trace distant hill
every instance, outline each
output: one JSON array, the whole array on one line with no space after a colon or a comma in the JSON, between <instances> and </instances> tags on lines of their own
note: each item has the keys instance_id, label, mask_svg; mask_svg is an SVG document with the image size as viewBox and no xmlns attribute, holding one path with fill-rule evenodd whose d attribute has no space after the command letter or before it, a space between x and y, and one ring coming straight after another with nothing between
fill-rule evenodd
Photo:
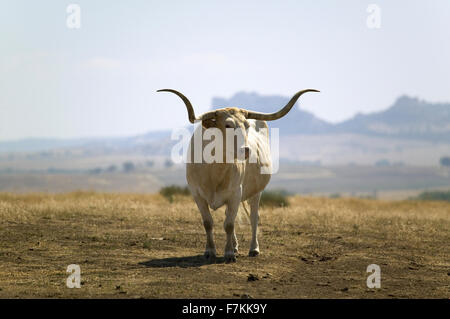
<instances>
[{"instance_id":1,"label":"distant hill","mask_svg":"<svg viewBox=\"0 0 450 319\"><path fill-rule=\"evenodd\" d=\"M0 142L0 152L35 152L54 149L61 148L66 148L70 147L81 146L87 143L92 143L94 139L67 139L45 138L27 138L24 139L9 141Z\"/></svg>"},{"instance_id":2,"label":"distant hill","mask_svg":"<svg viewBox=\"0 0 450 319\"><path fill-rule=\"evenodd\" d=\"M138 150L144 153L156 153L159 155L167 153L166 146L170 142L171 130L163 130L161 131L155 131L140 135L135 136L123 137L85 138L75 139L62 139L40 138L29 138L11 141L0 142L0 153L17 152L40 152L51 151L57 149L85 149L92 153L92 149L97 153L109 153L117 151L134 151Z\"/></svg>"},{"instance_id":3,"label":"distant hill","mask_svg":"<svg viewBox=\"0 0 450 319\"><path fill-rule=\"evenodd\" d=\"M396 100L394 104L386 110L379 112L368 114L359 114L354 117L335 126L335 131L341 133L346 133L385 136L412 139L424 139L438 141L445 141L450 142L450 104L441 103L437 104L428 103L419 99L406 96L402 96Z\"/></svg>"},{"instance_id":4,"label":"distant hill","mask_svg":"<svg viewBox=\"0 0 450 319\"><path fill-rule=\"evenodd\" d=\"M403 96L396 100L394 104L386 110L368 114L358 114L349 120L336 124L329 123L316 117L309 112L302 110L295 106L288 115L278 121L281 135L304 134L319 134L342 133L370 135L410 139L423 139L439 141L450 141L450 103L433 104L414 98ZM229 99L219 98L214 98L212 102L214 108L219 107L236 106L267 113L277 111L289 101L289 97L277 96L262 96L255 93L239 92Z\"/></svg>"}]
</instances>

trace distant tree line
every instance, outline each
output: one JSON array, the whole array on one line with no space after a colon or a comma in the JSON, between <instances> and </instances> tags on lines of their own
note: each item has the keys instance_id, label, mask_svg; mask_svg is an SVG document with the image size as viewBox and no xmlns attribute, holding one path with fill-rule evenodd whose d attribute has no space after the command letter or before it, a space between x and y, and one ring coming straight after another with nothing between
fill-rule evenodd
<instances>
[{"instance_id":1,"label":"distant tree line","mask_svg":"<svg viewBox=\"0 0 450 319\"><path fill-rule=\"evenodd\" d=\"M450 157L445 156L447 157L442 157L440 158L440 162L441 166L448 167L450 167Z\"/></svg>"},{"instance_id":2,"label":"distant tree line","mask_svg":"<svg viewBox=\"0 0 450 319\"><path fill-rule=\"evenodd\" d=\"M124 173L130 173L135 171L138 167L134 162L130 161L126 161L122 163L121 167L113 164L109 166L106 168L96 167L88 170L87 172L90 174L111 173L117 172L121 169ZM169 168L173 166L174 166L174 162L170 159L166 159L163 164L165 168ZM153 160L148 160L143 163L144 168L145 167L150 168L154 167L155 163Z\"/></svg>"}]
</instances>

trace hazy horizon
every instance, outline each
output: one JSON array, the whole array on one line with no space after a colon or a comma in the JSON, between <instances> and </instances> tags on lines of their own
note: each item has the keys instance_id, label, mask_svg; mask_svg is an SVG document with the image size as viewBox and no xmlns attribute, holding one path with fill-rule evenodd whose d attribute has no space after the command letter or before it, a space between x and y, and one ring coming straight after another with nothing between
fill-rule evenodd
<instances>
[{"instance_id":1,"label":"hazy horizon","mask_svg":"<svg viewBox=\"0 0 450 319\"><path fill-rule=\"evenodd\" d=\"M63 137L49 136L28 136L12 139L4 140L0 139L0 143L3 142L13 142L23 140L30 140L34 139L39 140L66 140L89 139L93 139L114 138L129 137L137 135L162 131L168 131L172 129L178 129L183 127L191 125L187 119L186 122L178 127L171 126L171 127L155 129L150 129L146 131L134 134L122 135L124 134L114 135L96 135L74 136ZM361 114L366 115L385 111L392 107L399 98L404 97L415 99L426 102L429 102L419 97L405 95L401 95L394 100L391 104L384 108L370 112L358 112L348 118L343 119L339 121L333 122L322 118L314 113L314 111L306 110L302 110L313 114L317 118L331 124L339 124L354 118L356 116ZM220 97L227 99L232 97L239 93L250 94L256 94L263 97L268 97L268 96L260 94L257 92L243 91L239 91L229 97ZM271 95L272 96L278 96L282 97L289 98L288 96L284 96L276 94ZM181 101L181 107L183 113L184 111L184 106ZM211 110L212 109L219 107L218 105L216 106L211 106ZM435 102L440 103L450 104L444 101L442 102ZM295 107L299 108L298 102ZM254 107L250 107L249 109L254 109ZM219 98L219 96L215 97Z\"/></svg>"},{"instance_id":2,"label":"hazy horizon","mask_svg":"<svg viewBox=\"0 0 450 319\"><path fill-rule=\"evenodd\" d=\"M71 29L66 26L68 3L10 1L0 13L0 34L4 40L0 45L0 142L28 138L75 138L129 136L188 125L186 111L181 101L174 96L155 92L162 88L174 88L184 93L191 100L197 114L210 109L213 96L227 98L241 91L289 97L302 88L318 88L322 93L302 97L299 107L328 122L337 123L361 113L365 114L384 110L393 105L397 98L405 95L434 103L450 102L450 59L450 3L446 1L376 1L381 10L380 29L367 27L368 7L374 1L286 1L281 3L260 1L213 3L205 1L190 3L175 1L168 3L137 0L124 3L77 1L81 9L81 29Z\"/></svg>"}]
</instances>

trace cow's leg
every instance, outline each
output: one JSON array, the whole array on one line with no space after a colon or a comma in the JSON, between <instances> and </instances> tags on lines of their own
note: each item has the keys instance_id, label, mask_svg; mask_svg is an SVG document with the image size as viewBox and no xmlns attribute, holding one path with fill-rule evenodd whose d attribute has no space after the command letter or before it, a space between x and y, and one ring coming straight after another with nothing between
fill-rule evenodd
<instances>
[{"instance_id":1,"label":"cow's leg","mask_svg":"<svg viewBox=\"0 0 450 319\"><path fill-rule=\"evenodd\" d=\"M208 259L213 261L216 257L216 250L214 242L213 231L213 219L211 214L207 203L204 199L199 196L194 196L194 199L197 205L202 216L204 226L206 234L206 246L204 256Z\"/></svg>"},{"instance_id":2,"label":"cow's leg","mask_svg":"<svg viewBox=\"0 0 450 319\"><path fill-rule=\"evenodd\" d=\"M239 253L239 251L238 246L239 246L237 238L235 231L234 229L233 234L233 246L235 254L238 255Z\"/></svg>"},{"instance_id":3,"label":"cow's leg","mask_svg":"<svg viewBox=\"0 0 450 319\"><path fill-rule=\"evenodd\" d=\"M250 209L251 211L250 215L252 230L252 238L250 246L249 256L254 257L259 255L259 245L257 237L258 233L259 211L258 212L261 193L258 193L249 199L248 201L250 205Z\"/></svg>"},{"instance_id":4,"label":"cow's leg","mask_svg":"<svg viewBox=\"0 0 450 319\"><path fill-rule=\"evenodd\" d=\"M226 213L226 217L224 223L224 229L226 233L225 259L227 263L231 262L235 262L236 260L235 249L234 251L235 246L234 243L238 244L237 243L236 236L234 230L235 218L236 218L240 202L240 192L234 199L230 200L227 204Z\"/></svg>"}]
</instances>

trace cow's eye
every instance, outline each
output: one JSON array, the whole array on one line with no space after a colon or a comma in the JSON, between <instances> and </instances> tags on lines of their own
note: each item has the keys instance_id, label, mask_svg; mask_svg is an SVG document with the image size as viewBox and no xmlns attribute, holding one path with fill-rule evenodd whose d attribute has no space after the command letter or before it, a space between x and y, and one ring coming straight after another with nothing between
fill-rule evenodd
<instances>
[{"instance_id":1,"label":"cow's eye","mask_svg":"<svg viewBox=\"0 0 450 319\"><path fill-rule=\"evenodd\" d=\"M228 128L235 128L235 123L233 121L227 120L225 123L225 127Z\"/></svg>"}]
</instances>

